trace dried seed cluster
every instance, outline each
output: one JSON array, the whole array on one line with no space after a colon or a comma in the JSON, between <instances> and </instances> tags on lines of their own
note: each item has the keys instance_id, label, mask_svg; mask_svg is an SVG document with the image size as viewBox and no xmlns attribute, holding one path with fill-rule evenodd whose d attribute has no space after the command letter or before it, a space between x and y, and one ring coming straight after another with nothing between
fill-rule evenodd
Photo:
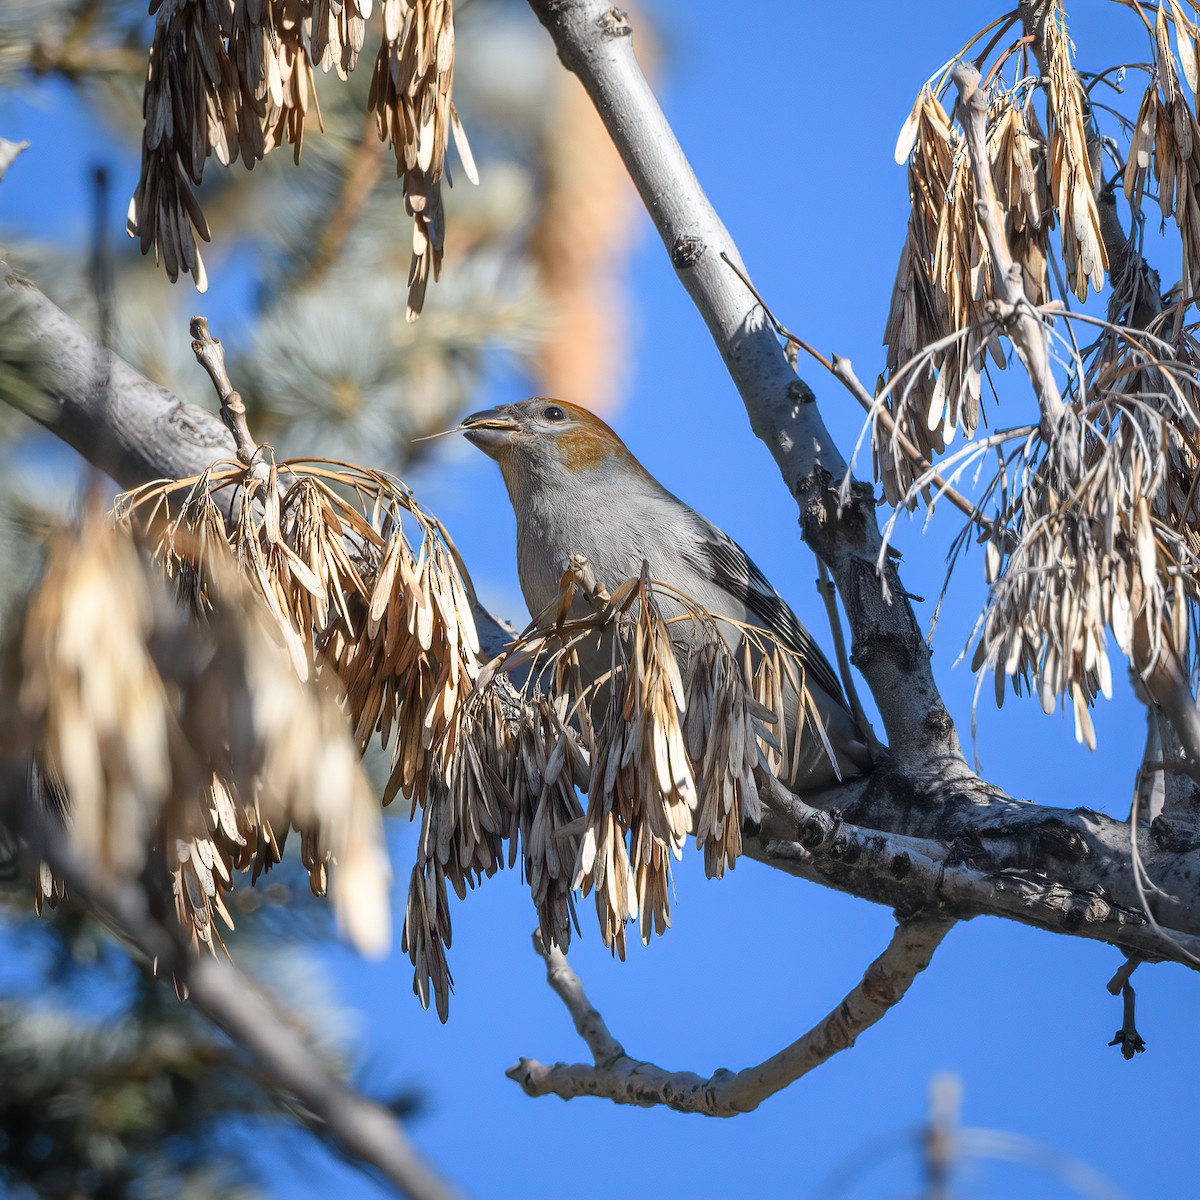
<instances>
[{"instance_id":1,"label":"dried seed cluster","mask_svg":"<svg viewBox=\"0 0 1200 1200\"><path fill-rule=\"evenodd\" d=\"M145 254L152 248L173 282L181 273L191 273L200 292L206 289L206 274L196 240L209 241L210 231L195 193L210 155L226 166L240 158L249 169L277 146L288 142L299 160L310 110L320 124L313 67L347 76L359 61L373 0L152 0L149 11L156 17L143 100L144 125L141 174L129 208L128 229ZM474 164L452 101L454 36L451 0L382 0L383 37L372 83L370 105L377 114L381 136L394 145L407 208L414 220L414 253L408 311L410 319L420 312L429 276L438 277L444 244L444 216L440 189L449 129L453 131L469 179L476 180Z\"/></svg>"},{"instance_id":2,"label":"dried seed cluster","mask_svg":"<svg viewBox=\"0 0 1200 1200\"><path fill-rule=\"evenodd\" d=\"M974 668L990 667L995 673L997 701L1002 702L1005 676L1012 676L1015 690L1035 691L1048 713L1062 697L1073 704L1077 738L1093 748L1096 740L1088 708L1097 693L1110 695L1112 672L1106 649L1108 628L1136 671L1147 673L1167 656L1194 673L1196 602L1200 594L1200 520L1196 448L1200 417L1196 345L1190 332L1178 353L1151 333L1140 335L1113 327L1089 363L1086 420L1076 425L1077 452L1068 456L1055 444L1032 439L1016 465L1010 504L997 515L1013 535L1007 554L990 542L986 553L991 592L974 658ZM1165 313L1159 327L1172 323Z\"/></svg>"},{"instance_id":3,"label":"dried seed cluster","mask_svg":"<svg viewBox=\"0 0 1200 1200\"><path fill-rule=\"evenodd\" d=\"M876 420L873 430L875 468L889 503L914 507L924 488L914 485L922 472L900 443L902 433L928 461L942 454L959 429L970 437L980 421L981 382L988 352L997 368L1005 365L998 325L990 310L995 290L991 258L976 215L976 198L965 145L936 96L948 79L944 73L938 87L923 88L900 134L895 154L899 162L909 161L910 222L900 259L884 339L887 348L886 371L878 402L887 404L894 421ZM1102 286L1108 262L1095 192L1100 144L1072 58L1073 51L1060 3L1051 0L1039 25L1044 48L1044 79L1019 78L1011 87L991 83L986 147L1012 259L1021 266L1026 300L1035 307L1049 303L1050 231L1057 218L1062 228L1062 260L1068 287L1081 299ZM1044 96L1048 133L1044 133L1034 104L1035 90Z\"/></svg>"},{"instance_id":4,"label":"dried seed cluster","mask_svg":"<svg viewBox=\"0 0 1200 1200\"><path fill-rule=\"evenodd\" d=\"M408 491L386 475L322 461L275 463L265 450L250 464L218 464L198 478L151 485L123 497L118 509L123 521L146 528L159 555L197 613L211 612L213 580L231 573L244 580L271 629L261 637L286 649L293 681L316 679L329 698L320 718L346 727L339 700L352 720L354 760L378 733L385 744L394 739L394 764L384 801L400 792L423 804L438 793L437 757L476 672L477 641L467 593L441 526L418 506ZM229 809L217 790L202 837L224 839L203 850L204 864L216 852L227 870L253 865L255 875L279 859L285 833L253 811ZM292 771L311 771L303 746L328 741L321 729L290 719L275 723L268 712L242 714L253 727L278 725L276 742L290 747L291 758L278 757L264 776L290 780ZM301 852L315 892L325 891L327 858L350 851L310 835L308 822ZM185 894L181 902L199 928L208 914ZM343 870L333 877L333 888L350 888L361 876ZM421 534L417 550L411 545L405 525Z\"/></svg>"},{"instance_id":5,"label":"dried seed cluster","mask_svg":"<svg viewBox=\"0 0 1200 1200\"><path fill-rule=\"evenodd\" d=\"M72 833L103 877L136 874L144 864L151 827L176 786L171 751L172 735L164 686L148 648L157 618L152 587L131 539L109 535L102 519L91 514L80 533L61 532L50 542L43 578L26 611L20 642L18 712L33 726L42 776L70 796Z\"/></svg>"},{"instance_id":6,"label":"dried seed cluster","mask_svg":"<svg viewBox=\"0 0 1200 1200\"><path fill-rule=\"evenodd\" d=\"M995 470L977 491L990 597L981 621L974 666L993 669L998 702L1010 676L1015 690L1034 690L1047 710L1068 699L1080 741L1095 743L1089 705L1112 685L1107 631L1137 671L1146 675L1164 665L1195 680L1197 612L1197 435L1200 425L1195 326L1184 323L1186 311L1200 285L1200 133L1194 97L1200 78L1200 28L1178 0L1158 5L1152 25L1154 60L1120 176L1136 220L1127 236L1110 193L1099 186L1101 141L1084 87L1074 68L1062 5L1049 0L1036 19L1040 80L1019 74L1009 87L999 81L999 67L1012 56L1029 66L1033 56L1024 38L1001 53L993 70L987 132L989 159L1008 244L1021 268L1027 301L1095 339L1082 346L1046 322L1048 344L1073 367L1063 378L1067 411L1056 430L1030 425L978 436L952 454L945 449L956 427L973 434L982 347L990 320L990 265L958 174L966 171L965 148L928 87L919 97L898 142L897 158L908 158L913 209L888 325L889 379L880 397L927 460L943 454L942 472L954 481L995 454ZM1184 262L1180 299L1163 311L1156 277L1140 258L1143 197L1152 182L1158 186L1160 210L1179 226ZM911 458L882 420L874 426L876 463L890 501L912 507L930 484L931 470ZM1114 274L1109 323L1049 306L1050 227L1061 223L1064 284L1081 299L1103 284L1111 242ZM1033 102L1038 91L1045 97L1047 135L1043 135Z\"/></svg>"},{"instance_id":7,"label":"dried seed cluster","mask_svg":"<svg viewBox=\"0 0 1200 1200\"><path fill-rule=\"evenodd\" d=\"M173 282L181 272L191 273L200 292L208 285L196 238L210 240L209 228L192 188L199 186L210 154L225 166L240 158L250 167L283 141L293 144L298 162L309 105L316 103L309 46L310 6L303 0L260 0L237 4L230 0L152 0L150 11L156 17L143 100L144 122L141 175L129 208L128 232L139 239L144 254L152 247Z\"/></svg>"},{"instance_id":8,"label":"dried seed cluster","mask_svg":"<svg viewBox=\"0 0 1200 1200\"><path fill-rule=\"evenodd\" d=\"M445 222L441 188L449 135L453 135L468 178L477 183L473 159L453 103L454 29L452 0L383 0L383 39L375 65L368 104L375 113L380 137L394 149L398 175L403 181L406 208L413 220L413 253L409 282L408 317L411 321L421 310L429 278L439 278L444 246Z\"/></svg>"},{"instance_id":9,"label":"dried seed cluster","mask_svg":"<svg viewBox=\"0 0 1200 1200\"><path fill-rule=\"evenodd\" d=\"M896 425L928 460L943 451L958 429L972 434L980 419L980 387L984 353L990 350L998 366L1004 366L998 338L984 306L991 293L991 259L975 213L975 189L960 135L928 86L921 92L897 144L897 159L909 158L910 220L898 268L885 335L887 374L891 381L888 403ZM882 424L877 424L874 437L875 469L890 503L904 503L914 477L914 466Z\"/></svg>"},{"instance_id":10,"label":"dried seed cluster","mask_svg":"<svg viewBox=\"0 0 1200 1200\"><path fill-rule=\"evenodd\" d=\"M387 804L399 793L423 802L437 755L462 698L469 692L477 669L478 641L466 587L442 526L419 506L408 490L387 474L320 460L295 460L276 465L266 453L249 466L223 463L199 478L151 485L125 497L121 513L150 522L157 550L198 608L205 607L206 570L213 556L231 555L266 606L302 680L329 666L350 715L358 745L364 750L377 733L385 746L395 737L393 770L384 797ZM235 509L227 528L221 505L227 500ZM405 527L420 534L415 550ZM182 496L176 512L171 501Z\"/></svg>"},{"instance_id":11,"label":"dried seed cluster","mask_svg":"<svg viewBox=\"0 0 1200 1200\"><path fill-rule=\"evenodd\" d=\"M14 673L21 680L15 702L39 771L60 801L73 848L104 878L132 878L162 868L168 873L179 916L198 944L219 945L215 916L233 926L224 898L240 870L261 870L278 860L289 829L299 830L313 887L329 885L339 919L350 937L366 952L382 953L391 939L386 894L389 876L377 804L335 700L322 688L302 683L269 627L261 603L232 568L209 563L206 584L207 613L202 621L187 620L137 549L130 534L91 510L80 530L58 535L49 548L45 575L27 606ZM41 871L38 900L57 896L51 875Z\"/></svg>"},{"instance_id":12,"label":"dried seed cluster","mask_svg":"<svg viewBox=\"0 0 1200 1200\"><path fill-rule=\"evenodd\" d=\"M1049 180L1061 226L1062 258L1068 286L1081 301L1087 298L1089 286L1098 292L1103 288L1108 261L1095 194L1096 174L1099 170L1100 145L1089 116L1082 86L1073 64L1074 47L1067 33L1065 13L1059 0L1051 0L1042 33L1045 50L1045 89L1048 120Z\"/></svg>"},{"instance_id":13,"label":"dried seed cluster","mask_svg":"<svg viewBox=\"0 0 1200 1200\"><path fill-rule=\"evenodd\" d=\"M604 943L623 959L627 924L637 922L644 942L670 924L670 860L681 858L689 834L704 850L707 873L719 877L741 854L742 822L761 818L756 770L781 770L800 749L806 725L788 733L786 714L793 699L810 706L800 666L763 631L738 629L745 648L740 661L711 617L688 600L643 577L629 580L611 594L597 586L584 559L565 574L558 609L543 626L531 626L503 659L484 668L441 757L442 778L425 808L418 860L410 886L403 942L415 966L414 989L426 1006L433 997L444 1020L452 982L444 954L451 941L446 882L459 894L504 864L503 841L511 867L519 854L546 943L566 947L576 919L572 892L593 895ZM527 671L522 694L512 694L508 675L519 668ZM592 614L569 617L578 596L587 596ZM589 672L598 659L610 665L595 678ZM586 811L576 793L587 792Z\"/></svg>"},{"instance_id":14,"label":"dried seed cluster","mask_svg":"<svg viewBox=\"0 0 1200 1200\"><path fill-rule=\"evenodd\" d=\"M1200 290L1200 129L1195 112L1184 93L1179 80L1180 67L1195 97L1198 84L1197 55L1200 44L1200 31L1177 3L1158 7L1155 25L1156 60L1149 84L1140 105L1132 133L1123 178L1125 194L1135 213L1141 213L1147 180L1152 177L1157 182L1160 211L1164 220L1174 217L1182 243L1183 280L1190 295ZM1167 12L1171 12L1179 54L1178 62L1170 47Z\"/></svg>"},{"instance_id":15,"label":"dried seed cluster","mask_svg":"<svg viewBox=\"0 0 1200 1200\"><path fill-rule=\"evenodd\" d=\"M218 463L196 478L147 485L119 501L120 540L142 530L194 615L179 636L202 637L207 650L174 657L175 673L158 688L174 696L178 743L194 748L186 802L166 807L165 830L179 916L207 946L217 945L216 919L230 921L226 896L240 871L262 872L279 860L289 828L297 829L313 890L330 888L345 925L360 945L377 949L386 933L385 865L378 847L378 809L362 782L356 758L376 734L393 745L393 771L383 799L402 793L423 811L402 942L414 965L414 991L445 1019L452 982L446 958L451 936L448 889L461 897L480 880L520 861L547 943L566 947L577 921L574 893L593 894L605 943L624 958L626 925L637 920L644 941L670 924L670 865L694 834L710 875L719 876L741 855L743 822L761 817L756 771L785 771L821 732L799 662L765 632L741 626L724 630L692 601L641 576L610 593L597 585L585 560L573 561L549 625L531 626L506 655L481 669L470 601L445 532L396 481L375 472L323 461L274 462L268 447L259 447L246 462ZM520 692L508 680L521 667L528 669ZM134 671L138 657L123 653L122 668ZM610 668L595 673L597 652Z\"/></svg>"}]
</instances>

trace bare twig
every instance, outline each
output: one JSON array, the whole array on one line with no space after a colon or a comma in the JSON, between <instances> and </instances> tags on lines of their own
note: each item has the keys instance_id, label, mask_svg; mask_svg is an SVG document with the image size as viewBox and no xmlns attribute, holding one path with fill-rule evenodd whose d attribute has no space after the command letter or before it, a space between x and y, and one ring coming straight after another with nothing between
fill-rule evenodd
<instances>
[{"instance_id":1,"label":"bare twig","mask_svg":"<svg viewBox=\"0 0 1200 1200\"><path fill-rule=\"evenodd\" d=\"M239 460L249 466L259 449L248 429L245 406L240 395L233 387L225 366L224 350L219 340L211 336L206 318L197 316L192 318L190 325L192 348L197 360L209 376L218 395L221 419L233 435Z\"/></svg>"},{"instance_id":2,"label":"bare twig","mask_svg":"<svg viewBox=\"0 0 1200 1200\"><path fill-rule=\"evenodd\" d=\"M567 1099L589 1094L625 1104L664 1107L716 1117L731 1117L751 1110L839 1052L852 1046L859 1035L878 1021L903 997L916 976L923 970L955 921L939 916L913 918L899 923L887 948L868 967L861 982L817 1025L778 1053L759 1064L734 1073L721 1068L706 1078L690 1072L673 1072L628 1056L588 999L579 980L559 949L546 947L535 936L535 948L546 962L548 982L565 1004L593 1056L593 1064L546 1064L523 1058L507 1072L530 1096L555 1095Z\"/></svg>"},{"instance_id":3,"label":"bare twig","mask_svg":"<svg viewBox=\"0 0 1200 1200\"><path fill-rule=\"evenodd\" d=\"M857 376L850 359L843 356L835 355L830 366L831 373L843 383L872 419L877 419L885 426L914 464L951 503L968 517L980 524L982 530L990 534L992 526L982 516L974 505L945 479L897 424L891 412L886 406L878 405Z\"/></svg>"},{"instance_id":4,"label":"bare twig","mask_svg":"<svg viewBox=\"0 0 1200 1200\"><path fill-rule=\"evenodd\" d=\"M1127 984L1133 972L1142 964L1143 960L1131 955L1118 969L1106 985L1107 989L1111 995L1115 996L1119 995Z\"/></svg>"},{"instance_id":5,"label":"bare twig","mask_svg":"<svg viewBox=\"0 0 1200 1200\"><path fill-rule=\"evenodd\" d=\"M1117 972L1107 986L1110 994L1122 996L1123 1006L1123 1018L1122 1025L1108 1045L1113 1046L1120 1046L1123 1057L1128 1061L1136 1055L1146 1050L1146 1044L1136 1029L1135 1018L1135 992L1129 981L1131 974L1141 962L1137 958L1131 958Z\"/></svg>"},{"instance_id":6,"label":"bare twig","mask_svg":"<svg viewBox=\"0 0 1200 1200\"><path fill-rule=\"evenodd\" d=\"M986 521L972 503L938 473L929 461L896 423L890 411L885 407L876 405L872 397L855 373L850 359L834 354L831 360L788 329L779 320L740 266L723 251L721 256L759 304L778 335L785 340L790 361L794 362L796 350L804 350L838 379L868 414L885 425L901 447L923 474L927 474L937 490L965 515L980 524L982 531L991 535L992 524Z\"/></svg>"},{"instance_id":7,"label":"bare twig","mask_svg":"<svg viewBox=\"0 0 1200 1200\"><path fill-rule=\"evenodd\" d=\"M836 589L829 577L824 561L818 560L818 576L817 587L823 599L834 642L836 657L844 690L857 725L867 738L873 757L883 753L885 748L876 735L863 707L855 685L838 612Z\"/></svg>"}]
</instances>

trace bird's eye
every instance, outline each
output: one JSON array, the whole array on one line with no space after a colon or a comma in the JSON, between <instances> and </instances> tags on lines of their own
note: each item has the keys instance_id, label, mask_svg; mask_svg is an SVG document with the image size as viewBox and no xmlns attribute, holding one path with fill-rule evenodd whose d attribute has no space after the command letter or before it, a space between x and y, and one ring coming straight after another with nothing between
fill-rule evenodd
<instances>
[{"instance_id":1,"label":"bird's eye","mask_svg":"<svg viewBox=\"0 0 1200 1200\"><path fill-rule=\"evenodd\" d=\"M559 406L552 405L547 407L543 411L543 418L550 421L560 421L565 419L565 411Z\"/></svg>"}]
</instances>

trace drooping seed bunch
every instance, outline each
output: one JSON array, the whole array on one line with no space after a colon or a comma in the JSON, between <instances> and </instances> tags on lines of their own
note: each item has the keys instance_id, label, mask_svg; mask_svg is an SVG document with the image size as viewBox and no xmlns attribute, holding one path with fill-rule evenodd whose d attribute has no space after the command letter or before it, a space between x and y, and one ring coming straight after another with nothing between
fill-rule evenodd
<instances>
[{"instance_id":1,"label":"drooping seed bunch","mask_svg":"<svg viewBox=\"0 0 1200 1200\"><path fill-rule=\"evenodd\" d=\"M977 510L970 523L985 547L990 597L980 622L974 665L994 670L999 700L1010 676L1017 691L1033 690L1048 710L1064 699L1073 706L1079 740L1094 743L1090 704L1110 687L1109 630L1136 672L1148 678L1162 666L1195 682L1197 609L1197 355L1188 312L1200 283L1200 131L1195 108L1200 39L1193 6L1166 0L1145 24L1153 39L1149 83L1135 121L1122 123L1130 144L1123 162L1117 140L1102 138L1098 121L1112 106L1092 102L1096 87L1120 93L1124 70L1083 77L1076 71L1061 0L1049 0L1014 13L975 66L986 73L988 162L1004 238L1021 274L1025 305L1038 311L1038 326L1066 411L1049 421L1041 393L1035 421L984 434L973 426L984 347L1008 335L1013 308L997 296L990 257L958 174L969 172L969 146L936 100L950 87L949 69L923 90L900 136L896 157L908 160L912 212L888 325L888 379L878 396L925 461L915 458L892 427L877 417L872 429L877 469L889 501L909 507L935 500L934 472L956 484L973 470ZM1143 256L1143 194L1157 184L1162 217L1174 217L1183 244L1183 281L1165 300ZM1068 309L1069 293L1084 300L1112 268L1108 322ZM1010 25L1020 18L1025 36L998 52L989 71L982 65ZM1122 178L1133 220L1130 228L1112 193ZM1108 183L1102 177L1102 153L1112 158L1117 171ZM960 450L947 445L958 428L970 439ZM1059 222L1061 245L1052 246L1048 232ZM952 356L955 347L965 347L967 368Z\"/></svg>"},{"instance_id":2,"label":"drooping seed bunch","mask_svg":"<svg viewBox=\"0 0 1200 1200\"><path fill-rule=\"evenodd\" d=\"M1110 695L1112 672L1106 649L1108 629L1136 672L1147 674L1168 656L1194 678L1197 602L1200 597L1200 512L1198 508L1197 436L1200 432L1200 377L1191 334L1177 353L1152 330L1141 335L1112 326L1089 364L1076 454L1069 457L1036 438L1016 463L1009 507L1000 514L1012 536L1004 554L990 541L986 560L991 592L973 665L995 671L997 701L1002 700L1006 675L1012 677L1015 690L1031 689L1048 712L1064 697L1073 707L1078 739L1094 747L1095 736L1088 708L1097 693ZM1174 318L1168 312L1157 323L1164 333Z\"/></svg>"},{"instance_id":3,"label":"drooping seed bunch","mask_svg":"<svg viewBox=\"0 0 1200 1200\"><path fill-rule=\"evenodd\" d=\"M1096 198L1096 178L1100 168L1100 141L1089 113L1089 106L1073 62L1074 47L1067 33L1066 18L1060 0L1050 0L1039 31L1044 49L1043 67L1047 117L1049 182L1061 229L1061 254L1067 285L1080 301L1087 299L1089 288L1101 291L1109 265Z\"/></svg>"},{"instance_id":4,"label":"drooping seed bunch","mask_svg":"<svg viewBox=\"0 0 1200 1200\"><path fill-rule=\"evenodd\" d=\"M322 718L346 729L355 760L376 735L393 746L394 765L384 801L402 792L417 804L433 803L444 789L436 764L476 671L477 640L467 593L442 527L417 504L408 490L387 475L322 461L275 463L265 449L250 463L218 464L198 478L149 485L122 498L117 509L123 523L143 529L193 610L209 621L212 581L232 572L259 604L263 638L285 647L295 681L316 679L330 698ZM182 892L180 903L198 929L206 928L207 907L194 903L201 892L215 902L230 871L252 865L255 875L279 859L287 829L264 820L254 803L233 804L234 819L222 798L246 793L215 787L206 828L200 828L202 864L211 870L213 853L222 859L211 886ZM301 852L315 892L324 891L328 843L305 830ZM290 760L280 756L272 776L290 779L282 764L309 771L303 740L324 741L323 731L294 722ZM191 854L181 869L185 884L198 869ZM333 880L347 887L357 878L344 871ZM281 745L288 731L286 721L278 726ZM415 549L409 532L420 536Z\"/></svg>"},{"instance_id":5,"label":"drooping seed bunch","mask_svg":"<svg viewBox=\"0 0 1200 1200\"><path fill-rule=\"evenodd\" d=\"M322 460L298 460L278 464L264 454L251 465L220 464L198 478L150 485L126 496L118 507L124 518L148 521L157 553L203 608L209 558L230 555L266 606L302 680L329 668L331 685L346 705L361 750L378 734L383 744L393 743L394 764L384 801L401 794L423 804L438 749L477 670L478 641L466 587L442 526L422 509L405 487L386 474ZM409 530L419 535L415 548Z\"/></svg>"},{"instance_id":6,"label":"drooping seed bunch","mask_svg":"<svg viewBox=\"0 0 1200 1200\"><path fill-rule=\"evenodd\" d=\"M239 871L262 872L279 860L289 829L297 829L314 892L329 887L362 944L378 944L366 915L378 900L379 865L349 869L371 855L361 789L346 810L344 777L376 733L393 745L393 772L383 799L402 793L423 811L402 942L414 965L416 994L445 1018L452 982L446 958L451 936L448 887L460 896L503 866L521 864L546 942L566 947L576 922L575 893L593 894L605 943L624 958L626 924L637 920L644 941L670 924L670 865L694 834L710 875L721 875L742 853L742 822L761 817L756 771L784 770L819 731L800 666L763 631L719 624L690 600L641 576L609 593L596 584L584 559L571 564L553 621L527 630L507 654L481 670L470 602L446 533L396 480L361 468L315 460L276 463L266 446L241 461L216 464L199 477L149 485L120 498L118 537L138 529L172 576L192 620L175 619L216 651L187 657L162 686L178 698L176 720L184 744L206 746L187 789L190 799L161 821L178 912L200 943L217 945L216 919L229 920L227 897ZM320 697L308 715L297 710L297 695ZM509 675L524 667L524 683L514 690Z\"/></svg>"},{"instance_id":7,"label":"drooping seed bunch","mask_svg":"<svg viewBox=\"0 0 1200 1200\"><path fill-rule=\"evenodd\" d=\"M913 507L927 489L912 486L922 471L901 444L901 432L927 461L943 454L957 431L971 437L981 420L981 385L989 354L995 367L1004 368L1003 329L993 309L996 292L991 256L976 213L977 199L964 139L939 102L950 83L948 70L920 91L895 147L897 162L908 161L911 213L883 339L888 349L880 399L892 411L893 423L876 420L873 430L875 468L889 502ZM1027 39L1020 40L1000 55L989 77L987 150L1002 223L1013 260L1020 266L1026 302L1039 307L1050 302L1049 265L1054 256L1049 236L1056 219L1062 228L1061 259L1067 287L1081 299L1102 287L1108 262L1096 192L1101 143L1073 59L1063 11L1057 0L1047 0L1036 23L1040 74L1019 74L1010 85L1001 79L999 69L1008 58L1029 63ZM1039 94L1045 102L1046 133L1034 101Z\"/></svg>"},{"instance_id":8,"label":"drooping seed bunch","mask_svg":"<svg viewBox=\"0 0 1200 1200\"><path fill-rule=\"evenodd\" d=\"M960 135L928 86L920 94L897 145L897 160L909 162L910 221L898 268L884 339L887 349L886 369L891 385L887 403L896 425L928 460L942 451L960 428L968 435L978 426L984 354L990 350L997 365L1003 365L995 330L983 307L990 293L991 259L975 213L975 189ZM896 444L893 434L877 423L873 441L877 473L890 503L904 503L914 476L914 466Z\"/></svg>"},{"instance_id":9,"label":"drooping seed bunch","mask_svg":"<svg viewBox=\"0 0 1200 1200\"><path fill-rule=\"evenodd\" d=\"M376 801L359 764L359 755L332 694L322 685L302 682L271 629L262 604L227 561L207 564L204 620L192 620L171 597L126 528L114 528L93 507L77 530L63 531L50 543L44 576L28 603L10 672L20 682L6 697L5 726L24 731L24 747L43 781L46 826L62 826L72 850L102 882L160 875L174 894L178 916L195 941L214 949L221 940L214 917L233 927L225 898L238 872L263 869L278 859L289 830L299 831L313 888L329 888L341 924L365 952L383 953L391 937L386 893L390 876ZM59 896L52 872L42 868L38 901Z\"/></svg>"},{"instance_id":10,"label":"drooping seed bunch","mask_svg":"<svg viewBox=\"0 0 1200 1200\"><path fill-rule=\"evenodd\" d=\"M473 159L452 100L454 56L453 0L382 0L384 34L371 83L369 107L374 110L381 138L394 148L398 175L403 181L406 210L413 219L413 248L407 316L411 321L421 310L429 278L439 278L444 246L445 224L441 187L449 138L452 131L467 177L477 183Z\"/></svg>"},{"instance_id":11,"label":"drooping seed bunch","mask_svg":"<svg viewBox=\"0 0 1200 1200\"><path fill-rule=\"evenodd\" d=\"M226 166L240 158L248 168L277 146L291 143L298 164L310 116L321 126L313 67L345 77L357 65L374 5L371 0L152 0L150 11L156 18L143 101L144 127L141 174L129 210L128 228L146 254L152 248L173 282L181 272L192 274L199 291L206 289L206 275L196 238L208 242L211 232L195 194L210 155ZM468 177L475 181L475 167L452 100L454 33L452 0L383 0L383 32L369 103L376 113L381 137L394 146L407 209L414 221L414 252L408 308L410 320L420 312L429 278L438 276L444 245L444 216L440 191L449 131L453 132Z\"/></svg>"},{"instance_id":12,"label":"drooping seed bunch","mask_svg":"<svg viewBox=\"0 0 1200 1200\"><path fill-rule=\"evenodd\" d=\"M1200 30L1176 2L1158 7L1155 22L1155 63L1134 124L1123 179L1125 195L1135 213L1141 214L1147 182L1152 178L1157 185L1159 206L1163 220L1174 218L1182 243L1183 281L1190 295L1200 290L1200 128L1194 108L1185 95L1180 80L1180 68L1195 98L1198 86L1197 47L1200 43ZM1175 29L1178 61L1169 44L1168 12Z\"/></svg>"},{"instance_id":13,"label":"drooping seed bunch","mask_svg":"<svg viewBox=\"0 0 1200 1200\"><path fill-rule=\"evenodd\" d=\"M593 895L602 938L617 956L626 957L626 925L637 921L644 942L670 923L670 863L681 858L687 838L694 834L710 876L721 876L742 852L742 822L762 817L756 772L782 770L798 751L802 738L819 736L804 725L789 733L785 712L797 696L801 713L810 705L800 665L764 631L740 627L725 629L689 599L642 576L627 581L610 594L596 583L585 559L575 559L565 576L556 610L543 624L530 626L506 655L484 669L440 761L445 783L425 809L417 867L411 880L404 938L415 968L414 989L426 1005L432 995L444 1019L451 982L445 956L450 930L446 882L459 894L504 864L503 841L508 839L508 865L517 860L516 838L545 944L566 947L576 920L573 893ZM518 691L512 691L511 676L524 672Z\"/></svg>"}]
</instances>

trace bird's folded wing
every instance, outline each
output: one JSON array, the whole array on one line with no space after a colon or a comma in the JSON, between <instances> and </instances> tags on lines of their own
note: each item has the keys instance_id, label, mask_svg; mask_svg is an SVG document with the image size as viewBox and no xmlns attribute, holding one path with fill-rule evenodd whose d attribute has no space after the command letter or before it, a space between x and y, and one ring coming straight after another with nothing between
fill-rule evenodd
<instances>
[{"instance_id":1,"label":"bird's folded wing","mask_svg":"<svg viewBox=\"0 0 1200 1200\"><path fill-rule=\"evenodd\" d=\"M849 711L837 676L828 660L791 609L741 547L721 530L694 511L696 536L693 546L684 548L687 555L695 555L694 567L703 574L710 576L732 595L742 600L760 625L801 656L809 685L816 684Z\"/></svg>"}]
</instances>

